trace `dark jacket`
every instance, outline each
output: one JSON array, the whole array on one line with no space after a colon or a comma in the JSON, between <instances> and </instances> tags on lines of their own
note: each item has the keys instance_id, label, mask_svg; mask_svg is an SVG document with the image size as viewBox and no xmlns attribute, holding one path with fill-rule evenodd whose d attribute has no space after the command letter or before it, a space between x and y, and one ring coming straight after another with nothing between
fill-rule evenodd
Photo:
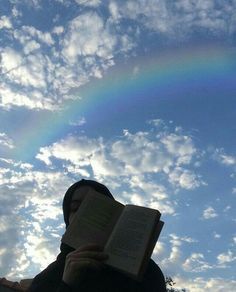
<instances>
[{"instance_id":1,"label":"dark jacket","mask_svg":"<svg viewBox=\"0 0 236 292\"><path fill-rule=\"evenodd\" d=\"M74 249L62 243L60 248L61 252L58 256L55 262L49 265L48 267L35 277L28 291L33 292L108 292L131 292L135 291L140 292L166 292L164 277L160 269L155 262L151 259L142 280L143 281L137 281L105 265L101 271L88 270L84 276L75 287L71 287L62 281L62 279L65 263L66 255ZM92 187L97 191L109 197L113 198L108 189L104 186L94 181L83 180L71 186L66 193L63 202L63 210L65 222L67 227L69 223L69 206L74 190L83 185L88 185Z\"/></svg>"}]
</instances>

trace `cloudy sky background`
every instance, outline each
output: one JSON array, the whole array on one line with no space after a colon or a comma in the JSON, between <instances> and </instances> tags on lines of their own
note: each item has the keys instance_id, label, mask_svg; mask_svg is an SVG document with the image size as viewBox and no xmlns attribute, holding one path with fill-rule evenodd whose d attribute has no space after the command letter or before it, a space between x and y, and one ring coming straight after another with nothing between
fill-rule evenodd
<instances>
[{"instance_id":1,"label":"cloudy sky background","mask_svg":"<svg viewBox=\"0 0 236 292\"><path fill-rule=\"evenodd\" d=\"M182 0L175 1L141 0L132 1L66 0L5 0L0 3L0 225L0 276L13 280L33 277L54 260L59 251L60 238L64 231L64 227L61 206L65 191L72 183L83 178L95 179L107 185L120 202L149 206L160 210L165 224L162 234L152 256L162 269L165 275L171 276L180 288L186 288L190 291L231 291L235 288L236 236L235 230L236 168L235 132L236 102L236 1Z\"/></svg>"}]
</instances>

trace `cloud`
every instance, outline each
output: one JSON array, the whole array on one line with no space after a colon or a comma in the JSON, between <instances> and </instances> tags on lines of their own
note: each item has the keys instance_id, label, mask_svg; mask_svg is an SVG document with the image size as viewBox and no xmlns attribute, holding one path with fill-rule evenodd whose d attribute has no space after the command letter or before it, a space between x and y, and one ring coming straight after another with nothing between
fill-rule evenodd
<instances>
[{"instance_id":1,"label":"cloud","mask_svg":"<svg viewBox=\"0 0 236 292\"><path fill-rule=\"evenodd\" d=\"M46 109L51 110L56 108L53 104L51 100L44 98L44 96L40 91L36 89L31 91L30 93L26 92L20 92L17 90L11 89L10 87L2 85L1 87L0 85L0 95L1 97L0 106L6 109L11 109L12 105L17 106L26 107L30 109Z\"/></svg>"},{"instance_id":2,"label":"cloud","mask_svg":"<svg viewBox=\"0 0 236 292\"><path fill-rule=\"evenodd\" d=\"M183 264L183 267L185 271L192 272L200 272L205 271L209 269L210 269L214 268L206 262L203 254L199 253L194 253L188 258L187 258Z\"/></svg>"},{"instance_id":3,"label":"cloud","mask_svg":"<svg viewBox=\"0 0 236 292\"><path fill-rule=\"evenodd\" d=\"M190 35L194 32L199 32L203 30L215 36L224 35L229 36L233 34L235 21L233 10L235 10L235 3L220 3L220 5L216 5L213 1L198 1L194 2L187 0L179 0L172 4L162 0L157 1L155 0L130 0L117 6L115 1L112 1L109 6L111 16L115 21L125 19L131 19L139 23L148 29L156 32L176 40L176 36L182 39L182 38Z\"/></svg>"},{"instance_id":4,"label":"cloud","mask_svg":"<svg viewBox=\"0 0 236 292\"><path fill-rule=\"evenodd\" d=\"M65 58L68 62L76 62L79 56L96 56L104 60L113 58L113 54L114 48L116 44L116 36L110 33L108 29L104 24L103 20L96 12L83 14L77 17L70 22L66 36L63 41L63 48L62 53Z\"/></svg>"},{"instance_id":5,"label":"cloud","mask_svg":"<svg viewBox=\"0 0 236 292\"><path fill-rule=\"evenodd\" d=\"M174 170L169 173L169 181L176 186L185 189L189 190L197 188L202 185L205 185L205 183L201 178L199 175L197 175L191 171L189 170L184 169L180 167L176 167Z\"/></svg>"},{"instance_id":6,"label":"cloud","mask_svg":"<svg viewBox=\"0 0 236 292\"><path fill-rule=\"evenodd\" d=\"M110 1L109 5L108 8L109 6L109 11L113 20L113 21L117 22L115 21L119 20L120 17L119 8L118 4L114 1Z\"/></svg>"},{"instance_id":7,"label":"cloud","mask_svg":"<svg viewBox=\"0 0 236 292\"><path fill-rule=\"evenodd\" d=\"M76 3L83 6L87 7L91 7L95 8L99 6L101 4L101 0L75 0Z\"/></svg>"},{"instance_id":8,"label":"cloud","mask_svg":"<svg viewBox=\"0 0 236 292\"><path fill-rule=\"evenodd\" d=\"M17 9L16 6L13 6L12 10L11 13L12 11L12 16L15 18L21 17L22 16L22 12Z\"/></svg>"},{"instance_id":9,"label":"cloud","mask_svg":"<svg viewBox=\"0 0 236 292\"><path fill-rule=\"evenodd\" d=\"M0 17L0 30L3 29L10 29L12 28L12 24L10 18L4 15Z\"/></svg>"},{"instance_id":10,"label":"cloud","mask_svg":"<svg viewBox=\"0 0 236 292\"><path fill-rule=\"evenodd\" d=\"M125 203L144 204L150 207L161 210L163 214L175 214L177 203L170 198L170 186L175 192L181 189L193 190L205 184L199 175L194 173L193 169L189 170L185 168L195 163L199 158L199 152L195 147L192 139L174 130L174 132L163 123L147 132L141 131L134 133L124 130L123 135L111 141L105 141L101 138L96 139L85 136L76 137L71 135L49 146L40 148L39 153L35 156L52 169L59 163L65 171L77 176L92 177L111 186L114 190L125 184L126 190L118 192L118 199Z\"/></svg>"},{"instance_id":11,"label":"cloud","mask_svg":"<svg viewBox=\"0 0 236 292\"><path fill-rule=\"evenodd\" d=\"M52 146L40 148L40 150L36 157L37 158L43 161L48 165L52 164L50 158L53 157L63 160L68 161L75 165L82 166L86 166L90 164L90 157L101 147L102 139L89 139L84 136L78 138L70 136L65 139L63 139L59 142L54 143Z\"/></svg>"},{"instance_id":12,"label":"cloud","mask_svg":"<svg viewBox=\"0 0 236 292\"><path fill-rule=\"evenodd\" d=\"M8 136L6 133L0 133L0 146L3 146L11 149L15 147L14 144L13 140L9 137Z\"/></svg>"},{"instance_id":13,"label":"cloud","mask_svg":"<svg viewBox=\"0 0 236 292\"><path fill-rule=\"evenodd\" d=\"M64 27L62 26L55 26L52 31L52 33L59 35L63 33L64 31Z\"/></svg>"},{"instance_id":14,"label":"cloud","mask_svg":"<svg viewBox=\"0 0 236 292\"><path fill-rule=\"evenodd\" d=\"M1 101L0 106L7 109L17 106L25 107L31 109L59 110L63 106L63 102L69 99L76 99L80 98L74 93L80 86L85 84L92 78L101 78L106 70L115 64L115 58L120 52L127 53L133 49L134 45L134 40L125 33L121 32L114 33L114 25L99 15L94 11L81 14L65 24L54 27L49 31L42 31L33 26L27 25L23 25L18 28L12 29L11 36L6 43L5 47L2 47L0 51L0 66L2 73L2 79L0 91ZM83 1L84 5L95 6L98 1ZM7 21L8 18L2 18L2 25L10 27Z\"/></svg>"},{"instance_id":15,"label":"cloud","mask_svg":"<svg viewBox=\"0 0 236 292\"><path fill-rule=\"evenodd\" d=\"M217 239L221 238L221 235L215 232L214 231L213 235L215 239Z\"/></svg>"},{"instance_id":16,"label":"cloud","mask_svg":"<svg viewBox=\"0 0 236 292\"><path fill-rule=\"evenodd\" d=\"M161 174L165 176L168 182L175 187L187 189L194 189L199 187L204 184L200 176L185 168L198 158L198 152L195 147L191 138L180 134L174 134L167 131L159 132L156 136L150 132L138 132L133 134L125 130L122 137L113 141L104 142L102 138L96 139L91 139L85 136L77 137L70 136L47 147L40 148L40 150L36 157L44 162L48 165L52 164L52 159L64 160L68 163L86 171L91 167L94 176L99 179L106 177L115 177L121 174L128 177L139 177L139 186L146 185L146 188L153 192L159 199L166 196L166 192L164 187L152 186L144 183L144 179L141 179L142 175L150 174L155 175Z\"/></svg>"},{"instance_id":17,"label":"cloud","mask_svg":"<svg viewBox=\"0 0 236 292\"><path fill-rule=\"evenodd\" d=\"M185 277L175 276L177 277L173 277L174 282L177 284L173 287L177 289L181 289L185 288L187 291L196 292L200 292L204 291L215 292L230 291L234 291L235 285L236 285L236 281L231 279L228 279L224 277L223 278L219 277L208 277L210 278L196 277L192 278L188 277L184 278Z\"/></svg>"},{"instance_id":18,"label":"cloud","mask_svg":"<svg viewBox=\"0 0 236 292\"><path fill-rule=\"evenodd\" d=\"M210 1L204 2L200 1L194 2L183 0L177 1L173 4L162 0L140 0L120 2L111 1L105 2L98 0L89 1L83 0L76 0L77 4L83 8L76 17L45 31L31 25L27 24L21 19L22 25L17 26L22 8L26 3L35 9L43 9L43 2L35 0L21 3L12 1L12 7L11 17L5 15L0 18L0 27L7 38L6 45L1 50L1 68L3 75L0 93L5 102L1 102L1 107L9 109L15 106L23 106L30 109L60 110L65 100L79 98L74 93L80 86L86 84L92 78L102 78L105 72L117 62L120 57L127 58L134 56L137 52L136 48L146 35L155 34L161 34L172 39L189 39L189 35L197 31L199 33L203 32L214 36L223 36L227 38L233 35L235 31L235 18L233 12L236 8L234 3L221 3L216 5ZM74 8L74 3L58 1L68 9ZM32 88L38 90L36 96L31 94ZM107 10L107 14L100 14L99 9ZM188 155L181 158L188 159Z\"/></svg>"},{"instance_id":19,"label":"cloud","mask_svg":"<svg viewBox=\"0 0 236 292\"><path fill-rule=\"evenodd\" d=\"M226 154L224 150L225 149L219 148L221 149L216 149L214 153L213 154L213 158L220 163L226 166L232 166L236 165L236 157L235 157L231 155Z\"/></svg>"},{"instance_id":20,"label":"cloud","mask_svg":"<svg viewBox=\"0 0 236 292\"><path fill-rule=\"evenodd\" d=\"M5 277L16 280L32 275L45 268L48 264L54 260L56 255L59 251L59 247L60 243L59 239L64 229L62 217L62 209L61 207L63 195L68 187L72 183L71 179L61 172L51 171L44 172L34 170L32 165L9 160L3 162L6 166L0 168L0 233L1 231L0 245L2 252L0 264L0 269ZM7 249L3 248L7 245Z\"/></svg>"},{"instance_id":21,"label":"cloud","mask_svg":"<svg viewBox=\"0 0 236 292\"><path fill-rule=\"evenodd\" d=\"M14 80L14 83L17 84L28 87L31 86L34 88L46 88L46 83L45 76L43 71L47 63L46 58L40 53L36 55L31 55L26 58L21 54L14 50L10 48L4 48L1 53L1 66L3 74L7 75L10 80ZM33 42L25 49L30 50L30 46L35 46Z\"/></svg>"},{"instance_id":22,"label":"cloud","mask_svg":"<svg viewBox=\"0 0 236 292\"><path fill-rule=\"evenodd\" d=\"M218 215L213 207L209 206L211 207L206 208L203 212L203 216L201 216L205 219L211 219L217 217Z\"/></svg>"},{"instance_id":23,"label":"cloud","mask_svg":"<svg viewBox=\"0 0 236 292\"><path fill-rule=\"evenodd\" d=\"M174 274L178 274L183 264L184 259L183 258L184 254L182 250L182 246L187 244L191 244L197 242L195 239L187 236L178 236L177 234L171 233L165 241L165 243L170 243L170 250L168 254L167 252L167 248L165 248L162 252L160 259L158 254L157 256L158 262L159 262L161 267L166 271L167 271L168 275Z\"/></svg>"},{"instance_id":24,"label":"cloud","mask_svg":"<svg viewBox=\"0 0 236 292\"><path fill-rule=\"evenodd\" d=\"M219 254L217 257L218 262L220 265L228 263L230 263L236 260L236 255L230 250L227 251L227 252Z\"/></svg>"}]
</instances>

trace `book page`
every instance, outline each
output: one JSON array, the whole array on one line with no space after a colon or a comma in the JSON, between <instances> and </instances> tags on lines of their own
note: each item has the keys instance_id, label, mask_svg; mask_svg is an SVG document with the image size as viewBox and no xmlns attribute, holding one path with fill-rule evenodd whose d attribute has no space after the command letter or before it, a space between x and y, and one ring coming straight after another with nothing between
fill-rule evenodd
<instances>
[{"instance_id":1,"label":"book page","mask_svg":"<svg viewBox=\"0 0 236 292\"><path fill-rule=\"evenodd\" d=\"M154 248L156 244L160 234L164 225L164 222L160 220L159 220L157 224L154 228L152 236L150 240L150 242L147 250L143 259L142 266L141 264L141 269L139 275L141 279L146 269L149 262L148 260L150 259Z\"/></svg>"},{"instance_id":2,"label":"book page","mask_svg":"<svg viewBox=\"0 0 236 292\"><path fill-rule=\"evenodd\" d=\"M71 223L68 227L65 233L62 238L62 242L63 242L76 249L81 246L90 243L95 243L104 246L108 239L113 229L115 224L119 217L124 207L122 204L93 190L91 190L81 204Z\"/></svg>"},{"instance_id":3,"label":"book page","mask_svg":"<svg viewBox=\"0 0 236 292\"><path fill-rule=\"evenodd\" d=\"M127 272L134 275L137 275L141 267L145 252L147 250L149 241L151 240L154 229L160 217L160 213L156 210L148 208L130 205L126 205L124 209L106 245L104 250L110 255L106 263L111 266Z\"/></svg>"}]
</instances>

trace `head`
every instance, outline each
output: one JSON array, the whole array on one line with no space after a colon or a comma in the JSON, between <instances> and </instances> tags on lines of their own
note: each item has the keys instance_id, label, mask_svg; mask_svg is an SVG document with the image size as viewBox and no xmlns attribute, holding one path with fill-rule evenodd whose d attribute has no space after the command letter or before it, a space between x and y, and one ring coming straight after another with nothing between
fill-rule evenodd
<instances>
[{"instance_id":1,"label":"head","mask_svg":"<svg viewBox=\"0 0 236 292\"><path fill-rule=\"evenodd\" d=\"M66 227L68 227L80 205L88 193L91 188L98 192L102 195L104 195L113 199L114 199L107 187L95 181L82 179L82 180L72 185L67 191L64 197L63 204L64 222L65 220Z\"/></svg>"}]
</instances>

